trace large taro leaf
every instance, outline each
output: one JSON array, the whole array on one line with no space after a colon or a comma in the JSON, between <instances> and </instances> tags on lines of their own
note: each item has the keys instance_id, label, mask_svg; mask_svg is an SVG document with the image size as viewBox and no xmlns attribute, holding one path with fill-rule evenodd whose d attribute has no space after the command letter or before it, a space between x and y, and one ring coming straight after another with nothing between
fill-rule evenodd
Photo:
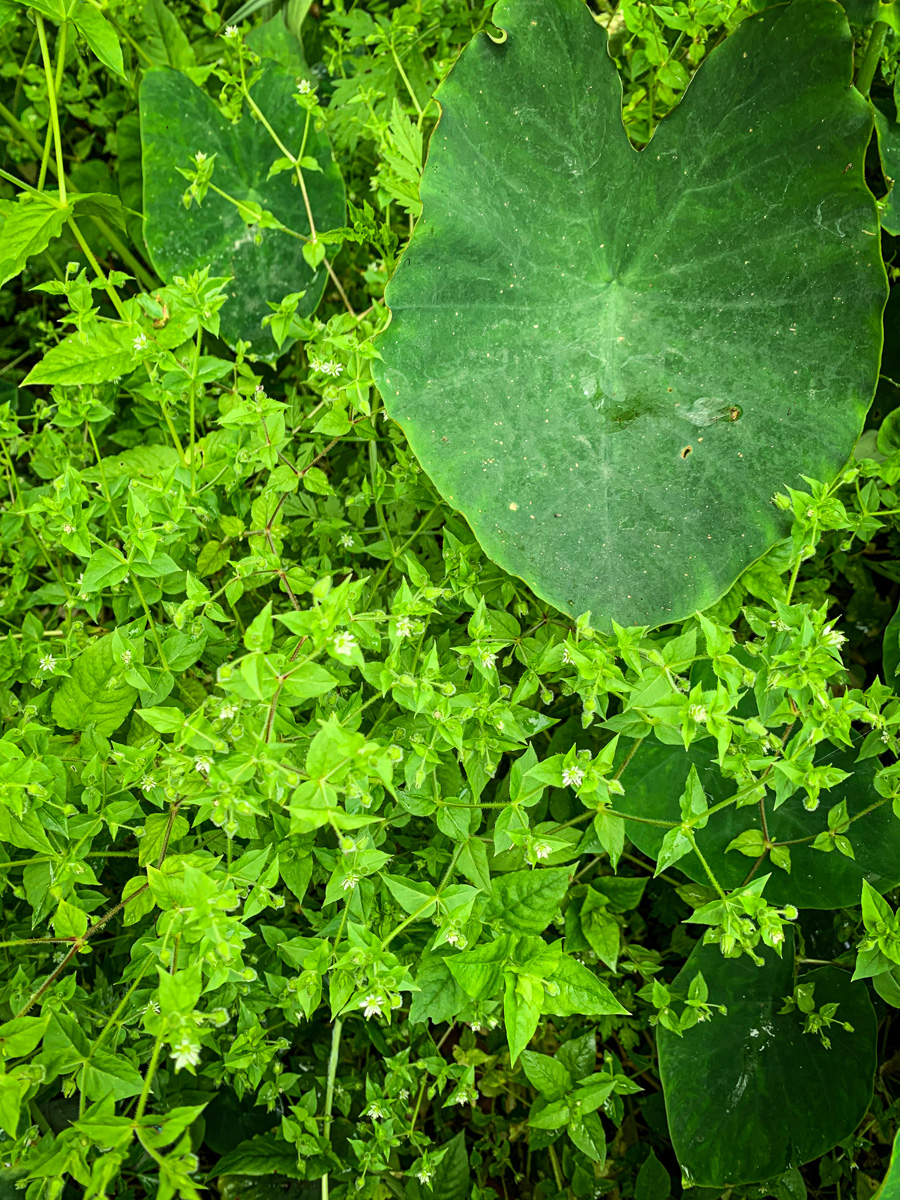
<instances>
[{"instance_id":1,"label":"large taro leaf","mask_svg":"<svg viewBox=\"0 0 900 1200\"><path fill-rule=\"evenodd\" d=\"M879 806L852 824L848 832L856 857L851 860L836 850L814 850L808 840L790 846L791 874L766 861L760 869L772 873L765 890L766 899L775 904L793 903L801 908L827 909L858 904L864 878L881 893L900 883L900 827L889 802L882 802L872 783L879 763L874 758L855 762L856 753L828 747L816 760L818 766L826 763L852 773L848 779L821 795L818 810L807 812L798 791L775 810L771 792L766 799L767 829L773 842L790 842L811 837L826 829L828 810L844 799L851 817L874 805ZM615 801L617 810L652 820L681 821L679 802L691 765L695 765L711 807L734 794L738 785L720 775L708 741L693 744L688 750L647 740L640 747L621 778L626 792ZM755 860L726 847L742 830L759 826L758 807L728 807L710 817L705 828L696 831L698 846L720 883L729 890L741 885ZM666 829L635 820L626 822L628 837L642 852L655 859L659 853ZM691 853L677 861L677 868L698 882L709 883L708 876L696 856Z\"/></svg>"},{"instance_id":2,"label":"large taro leaf","mask_svg":"<svg viewBox=\"0 0 900 1200\"><path fill-rule=\"evenodd\" d=\"M752 16L703 63L682 102L640 154L630 146L620 120L621 87L600 30L582 0L502 0L493 18L508 34L500 45L479 34L438 92L442 108L422 184L423 216L387 293L392 322L379 342L378 382L387 405L442 494L465 515L489 556L565 612L593 611L596 624L660 624L710 604L788 528L770 497L805 474L830 479L851 452L877 381L885 284L874 202L863 181L863 162L872 124L870 108L851 86L852 40L841 8L827 0L801 0Z\"/></svg>"},{"instance_id":3,"label":"large taro leaf","mask_svg":"<svg viewBox=\"0 0 900 1200\"><path fill-rule=\"evenodd\" d=\"M261 327L263 317L272 313L267 302L278 303L288 294L306 290L297 310L300 316L309 315L319 304L327 276L323 264L313 273L302 257L302 241L281 231L246 225L236 206L211 190L201 204L185 209L181 199L188 184L177 168L190 168L195 153L216 154L212 184L239 200L255 202L295 232L308 236L310 229L300 189L292 172L284 171L266 179L281 152L265 128L247 110L235 126L226 122L207 94L176 69L160 68L147 71L141 86L140 103L146 245L158 272L166 280L209 265L213 276L232 275L228 301L221 311L221 334L232 345L239 339L250 342L254 356L273 361L280 353L270 331ZM297 154L303 142L306 113L295 101L298 70L264 57L261 75L250 92L286 148ZM327 137L310 125L304 153L318 161L322 171L304 170L304 179L317 232L343 226L345 219L344 187ZM261 49L271 53L271 36Z\"/></svg>"},{"instance_id":4,"label":"large taro leaf","mask_svg":"<svg viewBox=\"0 0 900 1200\"><path fill-rule=\"evenodd\" d=\"M770 949L763 949L764 965L758 968L749 958L725 959L716 945L697 945L673 985L684 991L699 970L705 976L711 1002L727 1005L727 1016L716 1015L686 1031L681 1038L660 1026L657 1043L671 1141L686 1180L702 1186L722 1186L764 1180L821 1156L854 1131L871 1101L876 1057L876 1018L864 985L832 966L803 975L802 982L812 983L816 1009L837 1001L836 1021L852 1025L852 1033L833 1023L826 1032L832 1044L828 1050L814 1033L803 1033L804 1017L797 1009L783 1015L780 1011L794 987L792 943L788 939L781 960Z\"/></svg>"}]
</instances>

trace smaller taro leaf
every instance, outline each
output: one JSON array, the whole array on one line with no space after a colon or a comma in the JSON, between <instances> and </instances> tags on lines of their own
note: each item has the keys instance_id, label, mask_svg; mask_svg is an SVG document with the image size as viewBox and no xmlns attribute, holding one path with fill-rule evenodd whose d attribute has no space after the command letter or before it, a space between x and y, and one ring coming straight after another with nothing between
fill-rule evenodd
<instances>
[{"instance_id":1,"label":"smaller taro leaf","mask_svg":"<svg viewBox=\"0 0 900 1200\"><path fill-rule=\"evenodd\" d=\"M790 846L791 873L765 865L771 872L765 895L770 904L792 903L802 908L852 907L858 903L863 878L881 893L900 883L900 826L888 801L852 824L850 832L855 858L813 849L810 841ZM616 807L623 812L655 820L678 822L681 818L678 801L692 764L696 767L711 807L733 795L738 785L724 778L711 758L709 741L694 742L689 750L645 740L622 775L626 795L617 798ZM821 794L818 809L811 813L804 808L800 791L775 810L772 793L767 793L766 810L769 837L777 843L805 839L826 829L829 810L844 799L851 817L869 808L878 798L873 783L878 766L877 758L856 762L856 751L839 750L830 745L821 749L815 765L827 764L852 773L848 779ZM704 828L695 830L698 846L722 886L729 890L739 887L747 875L749 859L737 851L726 851L730 842L747 829L758 827L758 807L730 807L715 814ZM660 853L666 830L660 827L629 820L628 836L637 848L655 860ZM708 876L693 851L678 860L675 868L700 884L708 884ZM619 753L624 759L630 744L621 743Z\"/></svg>"},{"instance_id":2,"label":"smaller taro leaf","mask_svg":"<svg viewBox=\"0 0 900 1200\"><path fill-rule=\"evenodd\" d=\"M138 692L121 678L121 669L114 660L111 637L105 636L96 639L84 649L69 669L69 676L63 680L52 700L52 715L58 725L68 730L85 730L91 724L95 725L98 733L107 736L117 730L132 709Z\"/></svg>"},{"instance_id":3,"label":"smaller taro leaf","mask_svg":"<svg viewBox=\"0 0 900 1200\"><path fill-rule=\"evenodd\" d=\"M897 678L897 672L900 667L900 607L898 607L885 629L883 637L883 680L888 686L897 690L900 686L900 682Z\"/></svg>"},{"instance_id":4,"label":"smaller taro leaf","mask_svg":"<svg viewBox=\"0 0 900 1200\"><path fill-rule=\"evenodd\" d=\"M807 476L831 480L852 451L877 384L885 287L874 202L862 172L872 125L871 108L851 86L853 42L842 8L828 0L796 0L747 17L702 63L680 103L637 154L621 123L622 88L599 28L584 0L503 0L492 16L506 34L501 46L479 33L438 90L441 108L420 190L424 212L385 295L392 314L374 369L386 406L444 498L463 513L488 556L565 613L592 612L594 626L663 624L714 603L790 526L770 502L772 493Z\"/></svg>"},{"instance_id":5,"label":"smaller taro leaf","mask_svg":"<svg viewBox=\"0 0 900 1200\"><path fill-rule=\"evenodd\" d=\"M830 1050L813 1033L803 1033L804 1017L800 1011L780 1012L794 988L794 953L792 939L787 939L781 959L771 949L763 948L764 966L758 967L747 957L725 959L717 945L698 944L671 986L684 992L697 972L703 972L711 1002L727 1004L727 1016L717 1015L688 1029L681 1037L659 1026L657 1042L670 1136L685 1179L701 1187L722 1187L765 1180L819 1157L851 1134L866 1113L873 1094L877 1022L864 982L851 983L849 974L828 966L801 977L813 985L816 1009L837 1002L836 1022L851 1024L852 1034L836 1023L829 1026Z\"/></svg>"},{"instance_id":6,"label":"smaller taro leaf","mask_svg":"<svg viewBox=\"0 0 900 1200\"><path fill-rule=\"evenodd\" d=\"M291 346L287 340L279 351L269 330L262 327L262 320L272 312L267 302L279 303L285 295L305 291L296 311L301 318L313 312L321 299L327 275L323 265L311 272L302 255L303 242L281 231L247 226L235 205L210 189L202 203L186 210L181 200L188 184L177 168L189 168L197 151L216 156L212 184L237 199L258 204L295 232L308 236L309 227L300 192L289 171L267 178L270 167L282 154L263 125L247 111L235 126L228 123L205 93L180 72L159 67L146 73L140 91L141 129L146 243L156 268L166 280L210 265L211 276L232 276L221 315L221 335L232 346L240 339L250 342L253 355L271 362ZM263 60L262 73L251 93L285 146L297 153L303 140L306 113L295 103L296 73L270 60ZM315 158L322 170L303 173L317 232L345 225L344 186L327 137L310 124L304 154Z\"/></svg>"}]
</instances>

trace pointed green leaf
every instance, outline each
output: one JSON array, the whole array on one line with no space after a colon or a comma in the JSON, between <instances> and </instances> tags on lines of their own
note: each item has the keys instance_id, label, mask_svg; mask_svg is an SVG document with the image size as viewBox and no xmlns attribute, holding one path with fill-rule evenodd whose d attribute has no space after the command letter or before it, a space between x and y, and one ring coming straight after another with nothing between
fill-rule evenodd
<instances>
[{"instance_id":1,"label":"pointed green leaf","mask_svg":"<svg viewBox=\"0 0 900 1200\"><path fill-rule=\"evenodd\" d=\"M93 723L101 735L109 735L117 729L131 710L138 692L123 680L119 673L120 669L113 657L111 637L104 636L92 641L71 666L67 677L53 696L52 715L57 724L69 730L84 730Z\"/></svg>"},{"instance_id":2,"label":"pointed green leaf","mask_svg":"<svg viewBox=\"0 0 900 1200\"><path fill-rule=\"evenodd\" d=\"M659 625L711 604L790 526L769 498L805 473L826 480L844 464L861 429L878 377L885 285L874 202L862 172L873 120L869 106L851 86L853 45L843 10L828 0L805 0L752 15L704 60L683 99L641 154L635 153L621 127L621 85L605 46L605 35L582 0L504 0L492 18L507 34L500 46L482 33L468 46L438 94L442 110L421 187L423 216L386 295L393 316L374 370L386 404L444 497L464 514L490 557L564 612L592 612L595 624Z\"/></svg>"},{"instance_id":3,"label":"pointed green leaf","mask_svg":"<svg viewBox=\"0 0 900 1200\"><path fill-rule=\"evenodd\" d=\"M75 9L74 24L100 62L120 78L125 78L121 45L114 29L99 10L89 3L82 3Z\"/></svg>"},{"instance_id":4,"label":"pointed green leaf","mask_svg":"<svg viewBox=\"0 0 900 1200\"><path fill-rule=\"evenodd\" d=\"M124 325L104 321L99 323L87 339L83 341L79 334L71 334L49 350L24 380L25 385L101 383L115 380L128 373L135 364L134 340L137 332Z\"/></svg>"},{"instance_id":5,"label":"pointed green leaf","mask_svg":"<svg viewBox=\"0 0 900 1200\"><path fill-rule=\"evenodd\" d=\"M485 910L485 919L498 921L504 930L525 934L540 934L557 914L568 887L571 871L567 868L543 868L545 869L519 871L500 876L494 880L492 896Z\"/></svg>"},{"instance_id":6,"label":"pointed green leaf","mask_svg":"<svg viewBox=\"0 0 900 1200\"><path fill-rule=\"evenodd\" d=\"M29 193L20 196L15 204L5 210L0 243L0 287L21 272L30 257L43 251L61 232L69 213L53 205L43 198Z\"/></svg>"}]
</instances>

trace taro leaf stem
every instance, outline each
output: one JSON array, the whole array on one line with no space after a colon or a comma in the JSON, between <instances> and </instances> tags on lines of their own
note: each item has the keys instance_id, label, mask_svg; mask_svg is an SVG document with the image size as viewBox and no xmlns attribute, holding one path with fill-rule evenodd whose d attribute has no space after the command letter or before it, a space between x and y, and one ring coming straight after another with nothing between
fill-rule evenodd
<instances>
[{"instance_id":1,"label":"taro leaf stem","mask_svg":"<svg viewBox=\"0 0 900 1200\"><path fill-rule=\"evenodd\" d=\"M329 1141L331 1128L333 1101L342 1027L342 1022L340 1018L335 1018L333 1025L331 1047L327 1071L323 1132L325 1140ZM329 1176L327 1171L321 1178L321 1194L322 1200L329 1200Z\"/></svg>"},{"instance_id":2,"label":"taro leaf stem","mask_svg":"<svg viewBox=\"0 0 900 1200\"><path fill-rule=\"evenodd\" d=\"M876 21L872 27L863 58L857 75L856 84L857 89L864 97L868 98L879 59L883 48L888 27L887 21Z\"/></svg>"}]
</instances>

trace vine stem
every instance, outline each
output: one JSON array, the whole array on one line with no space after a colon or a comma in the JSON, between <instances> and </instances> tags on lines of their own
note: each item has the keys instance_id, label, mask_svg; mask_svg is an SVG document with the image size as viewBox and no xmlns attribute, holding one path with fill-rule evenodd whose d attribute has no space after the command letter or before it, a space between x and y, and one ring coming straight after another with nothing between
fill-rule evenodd
<instances>
[{"instance_id":1,"label":"vine stem","mask_svg":"<svg viewBox=\"0 0 900 1200\"><path fill-rule=\"evenodd\" d=\"M103 272L88 244L76 223L74 216L70 216L67 222L81 249L95 273L97 278L102 284L106 293L123 323L130 325L131 323L125 311L117 292Z\"/></svg>"},{"instance_id":2,"label":"vine stem","mask_svg":"<svg viewBox=\"0 0 900 1200\"><path fill-rule=\"evenodd\" d=\"M722 900L727 900L726 894L719 883L705 857L700 850L696 837L692 829L684 826L683 831L691 845L693 851L701 863L710 881Z\"/></svg>"},{"instance_id":3,"label":"vine stem","mask_svg":"<svg viewBox=\"0 0 900 1200\"><path fill-rule=\"evenodd\" d=\"M241 72L244 95L254 114L270 135L284 156L294 163L295 172L300 189L310 229L310 242L317 242L317 232L302 169L298 160L287 148L250 94L244 75L242 61ZM356 314L327 256L322 261L348 312L355 318Z\"/></svg>"},{"instance_id":4,"label":"vine stem","mask_svg":"<svg viewBox=\"0 0 900 1200\"><path fill-rule=\"evenodd\" d=\"M335 1018L333 1025L331 1046L327 1071L323 1132L325 1140L329 1140L331 1127L333 1102L342 1028L342 1022L340 1018ZM329 1200L329 1175L327 1171L321 1178L321 1194L322 1200Z\"/></svg>"}]
</instances>

